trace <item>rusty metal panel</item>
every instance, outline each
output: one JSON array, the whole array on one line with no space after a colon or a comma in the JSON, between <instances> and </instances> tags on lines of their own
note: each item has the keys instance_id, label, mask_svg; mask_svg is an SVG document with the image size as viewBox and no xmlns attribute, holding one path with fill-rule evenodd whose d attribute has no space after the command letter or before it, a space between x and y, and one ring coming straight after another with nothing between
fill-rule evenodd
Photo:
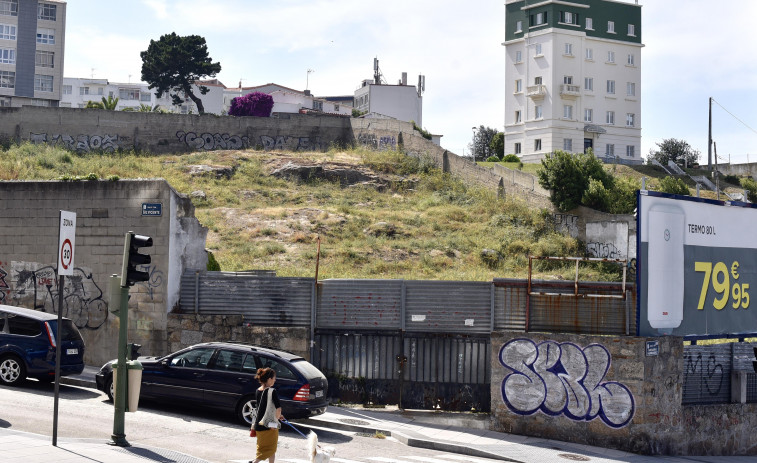
<instances>
[{"instance_id":1,"label":"rusty metal panel","mask_svg":"<svg viewBox=\"0 0 757 463\"><path fill-rule=\"evenodd\" d=\"M684 346L684 370L682 403L686 405L693 404L716 404L731 403L731 378L733 351L732 344L705 345L694 345Z\"/></svg>"},{"instance_id":2,"label":"rusty metal panel","mask_svg":"<svg viewBox=\"0 0 757 463\"><path fill-rule=\"evenodd\" d=\"M459 333L488 333L492 332L491 313L492 307L491 282L431 281L406 281L405 310L405 330L410 332Z\"/></svg>"},{"instance_id":3,"label":"rusty metal panel","mask_svg":"<svg viewBox=\"0 0 757 463\"><path fill-rule=\"evenodd\" d=\"M250 272L222 272L186 270L181 281L180 306L184 313L217 314L242 314L246 323L263 326L310 326L313 288L315 283L313 278L269 277L266 273Z\"/></svg>"},{"instance_id":4,"label":"rusty metal panel","mask_svg":"<svg viewBox=\"0 0 757 463\"><path fill-rule=\"evenodd\" d=\"M508 279L496 279L494 284L495 286L495 299L494 308L495 330L516 331L525 331L526 322L526 302L527 282L524 280Z\"/></svg>"},{"instance_id":5,"label":"rusty metal panel","mask_svg":"<svg viewBox=\"0 0 757 463\"><path fill-rule=\"evenodd\" d=\"M330 328L347 329L401 329L401 304L403 280L345 280L335 279L333 280L324 280L318 284L317 293L316 327L326 329Z\"/></svg>"}]
</instances>

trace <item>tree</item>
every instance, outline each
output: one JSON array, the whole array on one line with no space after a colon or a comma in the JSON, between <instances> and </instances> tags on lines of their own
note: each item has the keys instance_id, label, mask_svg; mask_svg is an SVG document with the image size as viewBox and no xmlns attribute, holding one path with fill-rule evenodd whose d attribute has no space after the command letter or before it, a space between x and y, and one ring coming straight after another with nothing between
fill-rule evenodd
<instances>
[{"instance_id":1,"label":"tree","mask_svg":"<svg viewBox=\"0 0 757 463\"><path fill-rule=\"evenodd\" d=\"M229 110L229 115L234 116L246 116L269 117L274 104L272 96L268 94L260 92L254 92L243 96L233 98Z\"/></svg>"},{"instance_id":2,"label":"tree","mask_svg":"<svg viewBox=\"0 0 757 463\"><path fill-rule=\"evenodd\" d=\"M691 195L688 187L682 178L669 176L666 176L660 180L659 191L672 194L685 195Z\"/></svg>"},{"instance_id":3,"label":"tree","mask_svg":"<svg viewBox=\"0 0 757 463\"><path fill-rule=\"evenodd\" d=\"M550 201L561 211L568 211L581 204L590 185L590 180L595 180L591 190L586 197L587 201L593 206L607 208L607 191L614 187L614 177L605 170L601 162L591 152L587 153L573 154L562 151L555 151L541 161L541 168L536 172L540 185L550 191Z\"/></svg>"},{"instance_id":4,"label":"tree","mask_svg":"<svg viewBox=\"0 0 757 463\"><path fill-rule=\"evenodd\" d=\"M116 109L119 99L118 97L115 98L111 95L109 95L107 99L103 96L102 99L102 104L104 109L113 111Z\"/></svg>"},{"instance_id":5,"label":"tree","mask_svg":"<svg viewBox=\"0 0 757 463\"><path fill-rule=\"evenodd\" d=\"M495 154L490 145L492 140L497 133L497 130L492 128L481 125L479 128L474 131L473 141L468 146L469 150L476 161L482 161Z\"/></svg>"},{"instance_id":6,"label":"tree","mask_svg":"<svg viewBox=\"0 0 757 463\"><path fill-rule=\"evenodd\" d=\"M151 40L147 50L140 53L143 62L141 74L142 80L148 83L150 89L156 88L156 94L158 98L167 92L171 97L174 105L181 105L187 98L192 100L197 107L199 114L204 114L204 107L201 99L193 92L192 88L195 84L199 90L200 94L205 95L210 90L205 86L196 84L199 79L206 77L214 77L222 70L219 62L213 63L208 54L206 39L197 35L179 36L175 33L160 36L159 41Z\"/></svg>"},{"instance_id":7,"label":"tree","mask_svg":"<svg viewBox=\"0 0 757 463\"><path fill-rule=\"evenodd\" d=\"M649 158L654 159L661 163L663 166L667 166L669 159L680 166L690 166L696 163L700 155L699 151L692 148L686 141L672 138L665 139L660 143L656 143L658 150L650 149Z\"/></svg>"},{"instance_id":8,"label":"tree","mask_svg":"<svg viewBox=\"0 0 757 463\"><path fill-rule=\"evenodd\" d=\"M91 101L88 101L85 107L85 109L104 109L104 106L102 102L98 102L89 100Z\"/></svg>"},{"instance_id":9,"label":"tree","mask_svg":"<svg viewBox=\"0 0 757 463\"><path fill-rule=\"evenodd\" d=\"M494 155L502 159L504 155L504 132L497 132L492 139L490 143L490 147Z\"/></svg>"}]
</instances>

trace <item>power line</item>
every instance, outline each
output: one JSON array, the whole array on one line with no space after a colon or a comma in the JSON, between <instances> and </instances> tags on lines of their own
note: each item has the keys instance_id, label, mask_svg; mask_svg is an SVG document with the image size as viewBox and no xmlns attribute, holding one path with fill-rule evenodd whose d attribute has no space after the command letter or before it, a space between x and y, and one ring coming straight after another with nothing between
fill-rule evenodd
<instances>
[{"instance_id":1,"label":"power line","mask_svg":"<svg viewBox=\"0 0 757 463\"><path fill-rule=\"evenodd\" d=\"M757 130L754 129L747 124L732 113L729 111L713 98L712 99L713 103L714 102L725 111L735 119L738 121L750 130L757 134Z\"/></svg>"}]
</instances>

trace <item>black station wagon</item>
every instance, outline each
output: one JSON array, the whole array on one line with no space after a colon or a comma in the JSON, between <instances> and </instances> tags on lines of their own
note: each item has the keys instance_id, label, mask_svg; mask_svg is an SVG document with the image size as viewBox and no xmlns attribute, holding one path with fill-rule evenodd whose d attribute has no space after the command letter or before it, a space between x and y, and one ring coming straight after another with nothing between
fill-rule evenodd
<instances>
[{"instance_id":1,"label":"black station wagon","mask_svg":"<svg viewBox=\"0 0 757 463\"><path fill-rule=\"evenodd\" d=\"M327 393L327 380L321 371L300 356L282 351L242 344L215 342L194 345L163 357L138 357L143 369L140 398L215 408L234 412L239 421L251 425L251 414L255 407L255 391L261 384L254 378L258 368L269 367L275 371L277 379L274 387L278 392L282 406L282 414L288 418L307 417L324 413L328 404ZM105 364L96 376L97 388L113 399L112 366L115 360Z\"/></svg>"}]
</instances>

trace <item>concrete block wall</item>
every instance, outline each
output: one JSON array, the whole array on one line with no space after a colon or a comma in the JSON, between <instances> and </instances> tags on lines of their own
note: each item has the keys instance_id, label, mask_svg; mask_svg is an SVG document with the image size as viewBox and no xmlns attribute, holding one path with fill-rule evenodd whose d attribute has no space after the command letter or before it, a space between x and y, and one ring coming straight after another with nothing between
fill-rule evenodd
<instances>
[{"instance_id":1,"label":"concrete block wall","mask_svg":"<svg viewBox=\"0 0 757 463\"><path fill-rule=\"evenodd\" d=\"M554 439L653 455L757 455L757 443L752 436L757 421L757 404L682 406L684 369L683 338L673 336L654 338L597 336L549 333L497 332L492 334L491 420L493 430L523 435ZM647 342L657 343L656 356L647 351Z\"/></svg>"},{"instance_id":2,"label":"concrete block wall","mask_svg":"<svg viewBox=\"0 0 757 463\"><path fill-rule=\"evenodd\" d=\"M143 344L143 352L165 353L167 314L171 307L170 301L178 300L178 280L183 269L180 265L192 266L207 262L204 247L206 232L193 217L193 210L187 199L182 198L163 180L120 180L70 182L44 181L0 182L0 195L3 205L0 209L0 304L14 305L57 313L59 288L56 274L59 214L60 210L75 212L77 216L74 255L74 275L64 279L63 315L73 320L84 336L86 346L85 363L97 366L116 356L119 320L110 310L109 276L121 273L125 233L129 231L153 237L153 248L144 248L153 261L141 268L150 274L149 281L136 284L130 291L128 341ZM142 206L145 202L162 204L162 214L158 216L142 216ZM175 219L176 204L182 204L185 218ZM182 245L180 249L171 249L178 242L202 243L192 246ZM186 253L172 264L170 257L177 253ZM195 222L194 228L186 226L186 222ZM168 293L170 287L176 294Z\"/></svg>"}]
</instances>

